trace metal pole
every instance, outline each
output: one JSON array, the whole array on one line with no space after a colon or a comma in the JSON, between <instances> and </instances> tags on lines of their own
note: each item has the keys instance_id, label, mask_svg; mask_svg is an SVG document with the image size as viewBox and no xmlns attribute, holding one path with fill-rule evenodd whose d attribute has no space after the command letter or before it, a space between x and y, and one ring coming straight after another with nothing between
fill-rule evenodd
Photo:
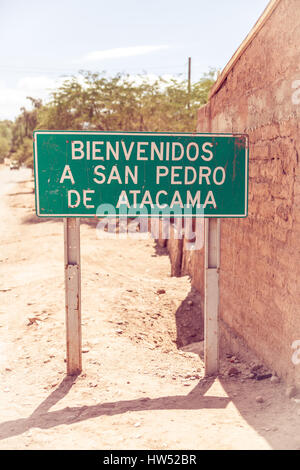
<instances>
[{"instance_id":1,"label":"metal pole","mask_svg":"<svg viewBox=\"0 0 300 470\"><path fill-rule=\"evenodd\" d=\"M219 297L219 278L220 256L220 219L209 218L205 220L205 294L204 317L204 352L205 376L216 375L219 370L219 327L218 323Z\"/></svg>"},{"instance_id":2,"label":"metal pole","mask_svg":"<svg viewBox=\"0 0 300 470\"><path fill-rule=\"evenodd\" d=\"M188 92L190 95L191 87L191 57L189 57L188 60Z\"/></svg>"},{"instance_id":3,"label":"metal pole","mask_svg":"<svg viewBox=\"0 0 300 470\"><path fill-rule=\"evenodd\" d=\"M189 57L188 60L188 108L190 108L190 101L191 85L191 57Z\"/></svg>"},{"instance_id":4,"label":"metal pole","mask_svg":"<svg viewBox=\"0 0 300 470\"><path fill-rule=\"evenodd\" d=\"M66 335L67 357L67 375L76 375L80 374L82 370L81 323L81 286L80 263L80 218L64 218L64 250L65 272L65 291L66 313Z\"/></svg>"}]
</instances>

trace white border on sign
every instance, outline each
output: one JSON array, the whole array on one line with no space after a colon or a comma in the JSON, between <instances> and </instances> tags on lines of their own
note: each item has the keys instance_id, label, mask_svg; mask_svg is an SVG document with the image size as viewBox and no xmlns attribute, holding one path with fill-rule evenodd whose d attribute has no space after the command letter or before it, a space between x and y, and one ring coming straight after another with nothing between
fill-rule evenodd
<instances>
[{"instance_id":1,"label":"white border on sign","mask_svg":"<svg viewBox=\"0 0 300 470\"><path fill-rule=\"evenodd\" d=\"M67 135L71 134L80 135L121 135L160 136L169 136L173 137L180 136L190 136L213 137L235 137L242 136L246 138L245 167L245 210L243 214L227 215L229 214L200 215L196 216L195 214L186 215L184 214L176 216L176 218L232 218L247 217L248 200L247 196L248 192L248 162L249 138L247 134L213 133L162 133L140 132L124 132L84 131L52 131L38 130L34 132L34 144L35 146L34 165L36 188L36 212L39 217L50 217L54 218L67 217L78 217L91 218L110 217L109 215L107 214L93 214L89 215L85 214L61 214L57 215L49 214L40 214L39 199L38 170L37 149L37 136L42 134L53 135L58 134ZM147 215L139 215L139 217L155 218L162 217L170 217L154 214L149 214ZM122 215L116 214L111 217L122 217Z\"/></svg>"}]
</instances>

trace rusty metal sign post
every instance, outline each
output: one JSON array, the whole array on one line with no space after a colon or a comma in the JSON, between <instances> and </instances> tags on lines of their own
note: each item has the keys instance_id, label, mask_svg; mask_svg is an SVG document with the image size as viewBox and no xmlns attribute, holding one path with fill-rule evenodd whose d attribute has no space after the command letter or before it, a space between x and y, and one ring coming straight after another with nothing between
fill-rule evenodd
<instances>
[{"instance_id":1,"label":"rusty metal sign post","mask_svg":"<svg viewBox=\"0 0 300 470\"><path fill-rule=\"evenodd\" d=\"M65 289L66 321L66 334L67 356L67 375L77 375L81 373L82 369L81 311L81 283L80 260L80 218L64 218L64 251L65 273Z\"/></svg>"},{"instance_id":2,"label":"rusty metal sign post","mask_svg":"<svg viewBox=\"0 0 300 470\"><path fill-rule=\"evenodd\" d=\"M205 375L212 375L218 372L218 324L219 292L218 284L220 260L220 218L246 217L248 206L248 136L243 134L155 133L137 132L41 131L34 131L34 159L36 212L39 217L59 217L64 219L64 243L67 367L67 375L78 375L82 370L81 309L80 248L80 217L130 217L134 216L160 218L205 218Z\"/></svg>"}]
</instances>

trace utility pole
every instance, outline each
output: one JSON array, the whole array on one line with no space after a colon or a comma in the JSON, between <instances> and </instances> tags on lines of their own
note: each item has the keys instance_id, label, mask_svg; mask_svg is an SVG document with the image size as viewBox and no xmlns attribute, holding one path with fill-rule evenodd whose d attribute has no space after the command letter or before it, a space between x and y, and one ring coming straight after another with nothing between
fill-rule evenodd
<instances>
[{"instance_id":1,"label":"utility pole","mask_svg":"<svg viewBox=\"0 0 300 470\"><path fill-rule=\"evenodd\" d=\"M188 60L188 92L190 95L191 87L191 57L189 57Z\"/></svg>"},{"instance_id":2,"label":"utility pole","mask_svg":"<svg viewBox=\"0 0 300 470\"><path fill-rule=\"evenodd\" d=\"M188 108L190 108L190 101L191 85L191 57L189 57L188 60Z\"/></svg>"}]
</instances>

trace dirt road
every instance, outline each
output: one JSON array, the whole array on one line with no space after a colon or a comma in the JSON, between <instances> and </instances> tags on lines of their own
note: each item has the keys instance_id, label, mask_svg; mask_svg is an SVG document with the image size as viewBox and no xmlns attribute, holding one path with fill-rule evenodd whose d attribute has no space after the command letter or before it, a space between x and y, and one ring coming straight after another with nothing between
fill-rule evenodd
<instances>
[{"instance_id":1,"label":"dirt road","mask_svg":"<svg viewBox=\"0 0 300 470\"><path fill-rule=\"evenodd\" d=\"M168 256L160 251L150 237L144 240L116 239L98 239L94 224L81 223L82 276L83 372L78 378L66 378L63 248L63 221L37 219L33 211L34 199L28 170L12 171L2 166L0 172L1 251L0 256L0 375L0 449L295 449L300 448L300 404L286 397L284 384L272 384L269 379L258 381L249 378L250 364L243 363L240 358L223 358L220 377L213 379L203 379L203 365L197 325L198 299L191 290L188 277L171 278ZM240 374L228 377L228 368L234 365ZM195 343L179 349L178 344Z\"/></svg>"}]
</instances>

